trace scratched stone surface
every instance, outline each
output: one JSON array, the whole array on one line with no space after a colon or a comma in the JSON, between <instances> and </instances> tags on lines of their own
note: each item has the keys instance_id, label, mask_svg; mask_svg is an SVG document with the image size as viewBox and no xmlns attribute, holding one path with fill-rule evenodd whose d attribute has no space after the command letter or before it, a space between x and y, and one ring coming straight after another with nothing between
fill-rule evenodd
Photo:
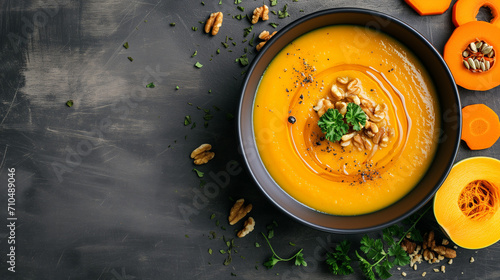
<instances>
[{"instance_id":1,"label":"scratched stone surface","mask_svg":"<svg viewBox=\"0 0 500 280\"><path fill-rule=\"evenodd\" d=\"M338 235L318 231L298 223L275 208L258 189L247 172L238 147L235 120L245 68L234 61L247 49L250 62L255 56L255 49L248 44L253 34L272 27L266 23L258 23L248 37L244 37L244 29L250 26L247 20L236 20L232 16L251 13L263 1L243 0L239 5L230 0L185 0L44 0L34 1L1 0L0 9L0 222L7 224L7 192L8 168L15 168L16 188L15 273L8 271L9 230L0 225L0 279L322 279L334 279L324 261L326 252L343 239L351 240L356 250L362 235ZM290 17L280 19L272 13L270 22L276 22L278 30L299 17L323 9L339 7L354 7L371 9L392 15L408 23L422 34L441 52L447 39L452 32L451 7L444 15L421 17L401 0L381 0L377 1L345 0L279 0L273 11L282 10L286 3ZM420 264L416 272L408 266L391 270L397 280L406 271L406 279L421 279L422 272L428 272L424 279L500 279L500 243L481 250L458 249L458 256L444 274L431 271L442 264ZM233 239L238 226L228 226L227 215L233 200L242 197L253 203L252 215L257 223L255 231L243 239L236 239L231 264L223 265L226 256L218 251L228 249L222 238ZM261 234L274 220L278 223L272 243L278 254L290 257L302 247L308 267L296 267L291 263L280 263L269 271L261 264L272 255ZM500 88L484 93L459 88L462 105L484 103L500 114ZM194 172L189 153L201 143L212 143L216 156L210 163L197 168L206 174L201 180ZM225 19L219 34L214 37L204 34L202 21L213 11L223 11ZM500 158L500 142L489 150L471 151L462 142L457 159L481 155ZM439 238L443 237L429 212L421 226L422 230L435 229ZM355 273L340 279L365 279L355 263ZM191 124L184 125L186 115L191 116ZM371 232L370 237L380 237L382 232ZM67 100L73 100L73 107L66 106ZM155 88L145 88L153 81ZM227 35L228 48L223 47ZM193 67L197 61L203 68ZM471 256L477 261L468 263Z\"/></svg>"}]
</instances>

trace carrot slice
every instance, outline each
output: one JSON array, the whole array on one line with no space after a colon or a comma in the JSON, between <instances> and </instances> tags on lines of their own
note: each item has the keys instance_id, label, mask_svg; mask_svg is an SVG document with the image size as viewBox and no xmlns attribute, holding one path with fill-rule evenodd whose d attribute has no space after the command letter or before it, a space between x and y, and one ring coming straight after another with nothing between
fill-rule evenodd
<instances>
[{"instance_id":1,"label":"carrot slice","mask_svg":"<svg viewBox=\"0 0 500 280\"><path fill-rule=\"evenodd\" d=\"M475 104L467 106L462 109L462 117L463 121L462 128L462 135L461 139L465 141L471 150L480 150L489 148L494 145L500 136L500 121L498 116L494 111L484 104Z\"/></svg>"},{"instance_id":2,"label":"carrot slice","mask_svg":"<svg viewBox=\"0 0 500 280\"><path fill-rule=\"evenodd\" d=\"M491 68L487 71L473 72L464 66L464 58L462 54L468 47L471 42L484 41L494 48L495 54L500 48L500 27L491 24L483 21L472 21L456 28L447 42L445 46L443 56L454 77L456 84L470 90L485 91L500 85L500 67L494 63L496 58L491 58Z\"/></svg>"},{"instance_id":3,"label":"carrot slice","mask_svg":"<svg viewBox=\"0 0 500 280\"><path fill-rule=\"evenodd\" d=\"M416 12L422 16L429 15L437 15L442 14L449 8L451 1L452 0L405 0L406 3L413 8Z\"/></svg>"},{"instance_id":4,"label":"carrot slice","mask_svg":"<svg viewBox=\"0 0 500 280\"><path fill-rule=\"evenodd\" d=\"M490 23L500 27L499 13L500 5L500 0L458 0L453 7L453 13L452 18L453 22L456 27L460 26L471 21L477 21L476 17L481 7L486 7L490 9L492 16Z\"/></svg>"}]
</instances>

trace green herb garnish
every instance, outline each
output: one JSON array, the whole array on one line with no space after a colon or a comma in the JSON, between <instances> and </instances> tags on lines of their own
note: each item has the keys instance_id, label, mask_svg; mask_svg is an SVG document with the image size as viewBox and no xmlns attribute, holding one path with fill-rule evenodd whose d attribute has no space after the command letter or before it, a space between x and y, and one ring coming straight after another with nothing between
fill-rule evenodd
<instances>
[{"instance_id":1,"label":"green herb garnish","mask_svg":"<svg viewBox=\"0 0 500 280\"><path fill-rule=\"evenodd\" d=\"M147 83L146 88L155 88L155 86L153 82L152 82L148 84Z\"/></svg>"},{"instance_id":2,"label":"green herb garnish","mask_svg":"<svg viewBox=\"0 0 500 280\"><path fill-rule=\"evenodd\" d=\"M360 266L362 271L368 279L375 280L377 276L385 280L393 275L390 272L391 268L395 266L403 266L410 263L410 259L407 253L401 248L400 244L404 239L408 233L416 231L416 225L419 221L431 207L429 207L419 215L413 222L409 229L405 231L402 226L394 225L383 230L383 240L371 238L365 235L362 239L360 250L365 254L365 258L357 251L355 252L357 257L360 262ZM384 241L387 248L387 253L384 249ZM395 238L400 241L395 242L394 238ZM419 233L418 236L422 236Z\"/></svg>"},{"instance_id":3,"label":"green herb garnish","mask_svg":"<svg viewBox=\"0 0 500 280\"><path fill-rule=\"evenodd\" d=\"M178 86L176 86L175 89L178 90L181 88Z\"/></svg>"},{"instance_id":4,"label":"green herb garnish","mask_svg":"<svg viewBox=\"0 0 500 280\"><path fill-rule=\"evenodd\" d=\"M287 10L287 5L286 3L281 11L278 11L278 18L282 19L290 16Z\"/></svg>"},{"instance_id":5,"label":"green herb garnish","mask_svg":"<svg viewBox=\"0 0 500 280\"><path fill-rule=\"evenodd\" d=\"M243 54L243 55L235 60L235 61L240 63L241 66L247 66L249 63L248 59L246 54Z\"/></svg>"},{"instance_id":6,"label":"green herb garnish","mask_svg":"<svg viewBox=\"0 0 500 280\"><path fill-rule=\"evenodd\" d=\"M123 45L124 48L127 49L129 48L129 43L127 42L126 41Z\"/></svg>"},{"instance_id":7,"label":"green herb garnish","mask_svg":"<svg viewBox=\"0 0 500 280\"><path fill-rule=\"evenodd\" d=\"M221 5L222 5L222 0L220 0L218 4Z\"/></svg>"},{"instance_id":8,"label":"green herb garnish","mask_svg":"<svg viewBox=\"0 0 500 280\"><path fill-rule=\"evenodd\" d=\"M268 24L274 28L278 28L276 27L280 24L273 23Z\"/></svg>"},{"instance_id":9,"label":"green herb garnish","mask_svg":"<svg viewBox=\"0 0 500 280\"><path fill-rule=\"evenodd\" d=\"M174 22L170 23L170 27L171 25L172 27L176 25L176 24L177 23Z\"/></svg>"},{"instance_id":10,"label":"green herb garnish","mask_svg":"<svg viewBox=\"0 0 500 280\"><path fill-rule=\"evenodd\" d=\"M260 247L262 246L258 243L256 241L255 243L255 247L259 248Z\"/></svg>"},{"instance_id":11,"label":"green herb garnish","mask_svg":"<svg viewBox=\"0 0 500 280\"><path fill-rule=\"evenodd\" d=\"M209 248L208 251L208 252L211 256L213 252L213 250Z\"/></svg>"},{"instance_id":12,"label":"green herb garnish","mask_svg":"<svg viewBox=\"0 0 500 280\"><path fill-rule=\"evenodd\" d=\"M195 174L200 178L202 178L204 176L204 172L202 172L198 170L195 168L193 168L193 171L197 173Z\"/></svg>"},{"instance_id":13,"label":"green herb garnish","mask_svg":"<svg viewBox=\"0 0 500 280\"><path fill-rule=\"evenodd\" d=\"M336 109L328 109L321 117L318 122L318 126L321 128L322 132L326 134L325 138L332 142L335 142L341 140L341 137L347 133L349 126L344 122L342 114Z\"/></svg>"},{"instance_id":14,"label":"green herb garnish","mask_svg":"<svg viewBox=\"0 0 500 280\"><path fill-rule=\"evenodd\" d=\"M203 66L201 63L197 62L196 62L194 66L197 68L202 68Z\"/></svg>"},{"instance_id":15,"label":"green herb garnish","mask_svg":"<svg viewBox=\"0 0 500 280\"><path fill-rule=\"evenodd\" d=\"M66 102L66 106L71 107L75 104L74 103L73 100L69 100Z\"/></svg>"},{"instance_id":16,"label":"green herb garnish","mask_svg":"<svg viewBox=\"0 0 500 280\"><path fill-rule=\"evenodd\" d=\"M276 6L278 1L276 0L270 0L270 5L272 6Z\"/></svg>"},{"instance_id":17,"label":"green herb garnish","mask_svg":"<svg viewBox=\"0 0 500 280\"><path fill-rule=\"evenodd\" d=\"M253 47L254 46L254 42L255 32L249 42L249 45Z\"/></svg>"},{"instance_id":18,"label":"green herb garnish","mask_svg":"<svg viewBox=\"0 0 500 280\"><path fill-rule=\"evenodd\" d=\"M253 25L249 26L251 27L244 28L244 37L245 37L250 34L253 28Z\"/></svg>"},{"instance_id":19,"label":"green herb garnish","mask_svg":"<svg viewBox=\"0 0 500 280\"><path fill-rule=\"evenodd\" d=\"M243 1L241 0L235 0L234 3L235 4L239 4Z\"/></svg>"},{"instance_id":20,"label":"green herb garnish","mask_svg":"<svg viewBox=\"0 0 500 280\"><path fill-rule=\"evenodd\" d=\"M335 247L335 251L327 253L327 258L326 262L331 272L335 275L348 275L353 273L353 269L351 266L351 259L348 255L350 248L351 243L346 239L339 244Z\"/></svg>"},{"instance_id":21,"label":"green herb garnish","mask_svg":"<svg viewBox=\"0 0 500 280\"><path fill-rule=\"evenodd\" d=\"M296 254L289 258L285 259L280 257L276 254L267 237L262 233L262 234L266 241L273 254L269 259L268 261L263 263L263 265L269 269L273 268L277 263L281 261L286 262L295 259L295 265L298 266L307 266L307 263L304 258L303 253L302 254L303 249L300 249Z\"/></svg>"},{"instance_id":22,"label":"green herb garnish","mask_svg":"<svg viewBox=\"0 0 500 280\"><path fill-rule=\"evenodd\" d=\"M197 51L193 51L195 52L191 55L191 57L195 57L197 55Z\"/></svg>"},{"instance_id":23,"label":"green herb garnish","mask_svg":"<svg viewBox=\"0 0 500 280\"><path fill-rule=\"evenodd\" d=\"M131 60L131 63L134 59L133 58L129 56L130 57L127 57L130 62Z\"/></svg>"},{"instance_id":24,"label":"green herb garnish","mask_svg":"<svg viewBox=\"0 0 500 280\"><path fill-rule=\"evenodd\" d=\"M365 125L366 123L367 117L363 110L362 110L360 106L354 103L349 103L347 106L347 112L345 116L345 118L347 123L352 125L354 130L358 131L362 129Z\"/></svg>"},{"instance_id":25,"label":"green herb garnish","mask_svg":"<svg viewBox=\"0 0 500 280\"><path fill-rule=\"evenodd\" d=\"M197 31L199 29L196 27L192 27L193 32L194 31Z\"/></svg>"},{"instance_id":26,"label":"green herb garnish","mask_svg":"<svg viewBox=\"0 0 500 280\"><path fill-rule=\"evenodd\" d=\"M244 11L246 9L244 7L240 6L236 7L241 11Z\"/></svg>"},{"instance_id":27,"label":"green herb garnish","mask_svg":"<svg viewBox=\"0 0 500 280\"><path fill-rule=\"evenodd\" d=\"M186 117L185 115L184 122L184 126L186 126L192 123L191 118L191 117L192 116L188 115Z\"/></svg>"}]
</instances>

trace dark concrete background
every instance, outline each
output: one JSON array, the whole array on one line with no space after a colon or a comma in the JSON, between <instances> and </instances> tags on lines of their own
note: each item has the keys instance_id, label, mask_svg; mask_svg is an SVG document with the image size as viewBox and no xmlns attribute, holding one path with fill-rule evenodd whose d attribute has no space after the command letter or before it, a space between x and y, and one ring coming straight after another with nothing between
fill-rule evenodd
<instances>
[{"instance_id":1,"label":"dark concrete background","mask_svg":"<svg viewBox=\"0 0 500 280\"><path fill-rule=\"evenodd\" d=\"M326 279L339 278L330 274L323 260L326 251L341 240L350 239L357 250L362 235L343 236L316 231L294 221L277 210L258 189L247 172L238 149L235 121L230 115L236 116L245 69L234 61L248 48L250 62L255 56L255 49L242 41L272 28L268 22L278 23L277 31L296 18L322 9L338 7L360 7L384 12L403 20L423 34L440 52L454 28L451 19L451 7L444 15L420 17L401 0L360 1L302 0L280 0L271 10L278 11L287 3L290 16L282 20L270 13L270 21L256 24L251 34L245 38L243 29L251 25L247 21L231 18L238 14L248 14L263 1L243 0L240 4L246 11L239 11L233 0L205 0L205 6L198 0L175 1L157 0L128 1L118 0L51 0L29 1L1 0L0 5L0 175L0 220L7 224L7 192L8 168L16 168L16 273L7 272L8 228L0 226L0 279ZM446 274L431 272L442 264L421 264L416 272L408 267L392 270L395 278L401 278L401 271L407 271L406 279L420 279L422 272L427 271L426 279L500 279L500 245L496 244L483 250L458 249L458 256L452 265L446 264ZM223 266L224 256L218 252L227 247L220 237L233 238L240 226L228 226L227 215L234 199L241 197L253 203L252 215L257 223L255 231L243 239L235 239L236 250L231 265ZM296 267L291 263L280 263L270 271L261 264L272 255L261 235L274 220L278 223L272 243L279 255L288 256L303 248L308 267ZM500 88L484 92L474 92L459 88L462 104L484 103L500 114ZM191 151L201 143L211 143L217 156L208 164L198 168L206 174L201 181L192 170ZM203 24L209 13L222 10L225 18L219 34L213 37L203 33ZM500 158L500 143L484 151L471 151L462 143L457 159L482 155ZM422 230L435 229L442 236L430 212L419 226ZM220 181L231 162L239 164L227 181ZM340 279L364 279L356 264L354 274ZM184 126L185 115L190 115L197 127ZM199 109L209 109L212 116L205 127L205 112ZM230 37L227 49L222 46L226 36ZM71 99L75 105L70 108L64 104ZM210 239L211 231L216 232L218 238ZM204 65L201 69L194 67L196 61ZM381 232L372 232L371 237L380 237ZM156 88L144 88L152 81ZM122 47L124 42L129 42L129 50ZM255 241L263 245L256 249ZM469 264L472 255L476 262Z\"/></svg>"}]
</instances>

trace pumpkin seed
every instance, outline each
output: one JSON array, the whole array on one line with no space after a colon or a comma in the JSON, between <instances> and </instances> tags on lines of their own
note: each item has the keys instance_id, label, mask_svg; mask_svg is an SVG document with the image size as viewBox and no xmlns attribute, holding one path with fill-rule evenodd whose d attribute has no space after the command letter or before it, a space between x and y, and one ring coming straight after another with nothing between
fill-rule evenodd
<instances>
[{"instance_id":1,"label":"pumpkin seed","mask_svg":"<svg viewBox=\"0 0 500 280\"><path fill-rule=\"evenodd\" d=\"M476 68L475 64L472 58L468 58L468 61L467 61L471 68L475 70Z\"/></svg>"},{"instance_id":2,"label":"pumpkin seed","mask_svg":"<svg viewBox=\"0 0 500 280\"><path fill-rule=\"evenodd\" d=\"M481 47L483 44L484 43L480 41L475 43L477 49L481 49Z\"/></svg>"},{"instance_id":3,"label":"pumpkin seed","mask_svg":"<svg viewBox=\"0 0 500 280\"><path fill-rule=\"evenodd\" d=\"M490 68L490 63L491 62L487 61L485 63L486 70L489 70Z\"/></svg>"},{"instance_id":4,"label":"pumpkin seed","mask_svg":"<svg viewBox=\"0 0 500 280\"><path fill-rule=\"evenodd\" d=\"M463 60L463 62L464 66L468 69L470 69L469 63L465 60Z\"/></svg>"},{"instance_id":5,"label":"pumpkin seed","mask_svg":"<svg viewBox=\"0 0 500 280\"><path fill-rule=\"evenodd\" d=\"M475 59L474 62L477 70L478 69L480 68L480 64L479 60Z\"/></svg>"},{"instance_id":6,"label":"pumpkin seed","mask_svg":"<svg viewBox=\"0 0 500 280\"><path fill-rule=\"evenodd\" d=\"M482 71L486 71L486 67L484 62L481 62L480 65L480 67Z\"/></svg>"},{"instance_id":7,"label":"pumpkin seed","mask_svg":"<svg viewBox=\"0 0 500 280\"><path fill-rule=\"evenodd\" d=\"M487 56L490 58L492 58L494 55L495 51L493 49Z\"/></svg>"},{"instance_id":8,"label":"pumpkin seed","mask_svg":"<svg viewBox=\"0 0 500 280\"><path fill-rule=\"evenodd\" d=\"M484 43L481 49L481 51L484 51L485 48L489 46L487 43ZM478 47L478 49L479 49L479 48Z\"/></svg>"},{"instance_id":9,"label":"pumpkin seed","mask_svg":"<svg viewBox=\"0 0 500 280\"><path fill-rule=\"evenodd\" d=\"M470 43L470 48L473 53L476 53L477 51L477 49L475 43Z\"/></svg>"},{"instance_id":10,"label":"pumpkin seed","mask_svg":"<svg viewBox=\"0 0 500 280\"><path fill-rule=\"evenodd\" d=\"M493 47L491 46L487 46L487 47L482 49L483 54L487 55L488 54L493 50Z\"/></svg>"},{"instance_id":11,"label":"pumpkin seed","mask_svg":"<svg viewBox=\"0 0 500 280\"><path fill-rule=\"evenodd\" d=\"M468 57L469 55L469 53L466 49L465 52L464 50L462 54L463 56L464 57Z\"/></svg>"}]
</instances>

